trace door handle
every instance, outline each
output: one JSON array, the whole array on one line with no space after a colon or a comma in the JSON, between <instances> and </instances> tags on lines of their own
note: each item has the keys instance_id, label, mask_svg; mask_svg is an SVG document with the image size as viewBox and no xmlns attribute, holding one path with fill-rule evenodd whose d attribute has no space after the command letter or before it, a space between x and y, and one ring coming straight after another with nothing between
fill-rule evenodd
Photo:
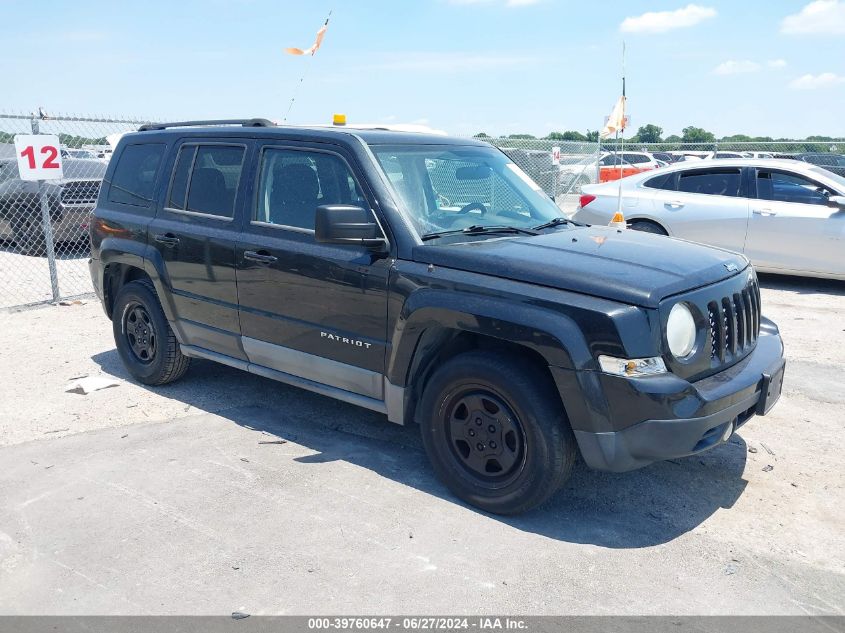
<instances>
[{"instance_id":1,"label":"door handle","mask_svg":"<svg viewBox=\"0 0 845 633\"><path fill-rule=\"evenodd\" d=\"M668 202L664 203L664 206L670 208L677 209L681 208L685 206L683 202L679 201L670 201L672 202Z\"/></svg>"},{"instance_id":2,"label":"door handle","mask_svg":"<svg viewBox=\"0 0 845 633\"><path fill-rule=\"evenodd\" d=\"M180 241L178 237L171 233L164 234L160 234L154 236L155 241L162 244L167 247L175 247Z\"/></svg>"},{"instance_id":3,"label":"door handle","mask_svg":"<svg viewBox=\"0 0 845 633\"><path fill-rule=\"evenodd\" d=\"M752 214L759 215L765 217L775 216L778 214L770 209L754 209Z\"/></svg>"},{"instance_id":4,"label":"door handle","mask_svg":"<svg viewBox=\"0 0 845 633\"><path fill-rule=\"evenodd\" d=\"M247 260L256 262L264 264L271 264L277 261L277 257L276 257L265 252L258 252L249 250L244 252L244 258Z\"/></svg>"}]
</instances>

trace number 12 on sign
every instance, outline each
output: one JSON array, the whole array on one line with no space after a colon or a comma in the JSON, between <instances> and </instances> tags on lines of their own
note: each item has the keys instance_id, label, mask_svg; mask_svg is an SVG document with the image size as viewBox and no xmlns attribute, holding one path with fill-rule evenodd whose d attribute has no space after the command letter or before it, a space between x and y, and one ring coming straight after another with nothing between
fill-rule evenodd
<instances>
[{"instance_id":1,"label":"number 12 on sign","mask_svg":"<svg viewBox=\"0 0 845 633\"><path fill-rule=\"evenodd\" d=\"M22 180L54 180L63 178L63 169L59 138L55 135L15 135L15 143L19 172Z\"/></svg>"}]
</instances>

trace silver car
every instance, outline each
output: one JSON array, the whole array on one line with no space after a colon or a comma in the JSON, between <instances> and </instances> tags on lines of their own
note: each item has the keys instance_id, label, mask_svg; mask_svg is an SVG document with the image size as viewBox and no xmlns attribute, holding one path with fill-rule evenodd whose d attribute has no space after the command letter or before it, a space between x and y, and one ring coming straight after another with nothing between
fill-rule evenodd
<instances>
[{"instance_id":1,"label":"silver car","mask_svg":"<svg viewBox=\"0 0 845 633\"><path fill-rule=\"evenodd\" d=\"M662 169L629 176L619 181L583 187L579 206L573 219L590 224L608 224L616 211L621 184L622 209L629 228L662 234L725 248L745 254L759 271L796 275L845 279L845 178L817 166L797 161L762 159L717 159L676 164Z\"/></svg>"}]
</instances>

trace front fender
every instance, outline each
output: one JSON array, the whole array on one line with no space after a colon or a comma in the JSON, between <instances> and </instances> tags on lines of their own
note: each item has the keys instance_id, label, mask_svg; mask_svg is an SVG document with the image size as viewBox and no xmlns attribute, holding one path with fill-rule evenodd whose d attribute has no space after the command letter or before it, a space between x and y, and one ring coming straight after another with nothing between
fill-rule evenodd
<instances>
[{"instance_id":1,"label":"front fender","mask_svg":"<svg viewBox=\"0 0 845 633\"><path fill-rule=\"evenodd\" d=\"M447 329L487 336L527 347L540 354L549 365L571 370L592 363L590 349L578 325L567 316L547 309L522 304L517 306L508 301L455 290L419 289L406 299L396 323L391 340L392 355L388 361L387 376L391 383L403 386L407 384L414 354L423 333L430 328Z\"/></svg>"}]
</instances>

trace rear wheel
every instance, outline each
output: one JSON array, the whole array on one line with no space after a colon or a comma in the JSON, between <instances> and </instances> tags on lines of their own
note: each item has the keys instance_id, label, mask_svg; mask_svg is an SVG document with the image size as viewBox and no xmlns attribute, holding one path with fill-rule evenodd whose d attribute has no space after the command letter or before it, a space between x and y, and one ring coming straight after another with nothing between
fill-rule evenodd
<instances>
[{"instance_id":1,"label":"rear wheel","mask_svg":"<svg viewBox=\"0 0 845 633\"><path fill-rule=\"evenodd\" d=\"M160 385L175 381L182 377L188 368L190 359L182 354L174 334L163 312L153 286L149 280L138 280L125 284L117 294L112 317L114 337L117 349L125 366L132 376L140 382L149 385Z\"/></svg>"},{"instance_id":2,"label":"rear wheel","mask_svg":"<svg viewBox=\"0 0 845 633\"><path fill-rule=\"evenodd\" d=\"M630 229L649 233L667 236L668 232L661 226L655 222L647 220L634 220L629 226Z\"/></svg>"},{"instance_id":3,"label":"rear wheel","mask_svg":"<svg viewBox=\"0 0 845 633\"><path fill-rule=\"evenodd\" d=\"M550 378L536 367L515 357L501 353L474 351L457 356L435 372L426 386L420 405L422 438L427 453L438 476L457 497L486 511L501 514L514 514L526 511L546 501L568 478L575 460L575 442Z\"/></svg>"}]
</instances>

